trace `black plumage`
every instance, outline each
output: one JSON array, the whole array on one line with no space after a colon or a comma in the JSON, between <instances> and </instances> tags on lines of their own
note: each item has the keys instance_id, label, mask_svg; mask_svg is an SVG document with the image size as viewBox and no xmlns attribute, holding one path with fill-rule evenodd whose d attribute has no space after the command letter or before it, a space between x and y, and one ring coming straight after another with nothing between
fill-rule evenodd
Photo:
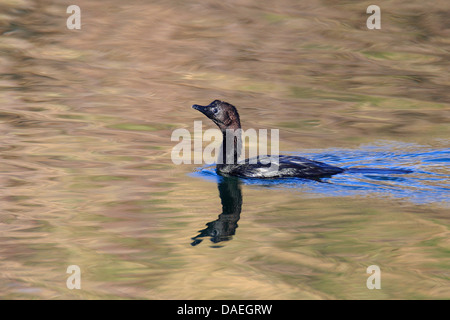
<instances>
[{"instance_id":1,"label":"black plumage","mask_svg":"<svg viewBox=\"0 0 450 320\"><path fill-rule=\"evenodd\" d=\"M255 158L246 159L242 161L238 161L240 153L241 145L240 135L232 133L241 129L240 118L236 108L231 104L219 100L215 100L206 106L194 105L191 107L201 112L213 121L219 128L222 132L223 138L221 153L218 158L216 169L217 173L226 176L234 176L250 178L290 178L295 177L302 178L315 179L329 176L343 172L345 170L338 167L296 156L278 155L280 156L259 156ZM228 146L232 146L227 148L227 137L232 139Z\"/></svg>"}]
</instances>

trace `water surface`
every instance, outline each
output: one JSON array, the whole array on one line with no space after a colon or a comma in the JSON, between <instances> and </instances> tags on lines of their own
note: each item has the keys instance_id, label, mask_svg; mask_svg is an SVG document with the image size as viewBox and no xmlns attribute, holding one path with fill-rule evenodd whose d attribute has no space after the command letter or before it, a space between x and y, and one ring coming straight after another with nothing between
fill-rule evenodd
<instances>
[{"instance_id":1,"label":"water surface","mask_svg":"<svg viewBox=\"0 0 450 320\"><path fill-rule=\"evenodd\" d=\"M66 9L72 1L0 0L0 297L28 299L299 299L450 298L449 263L449 142L450 129L448 4L444 2L396 1L382 2L382 30L367 30L365 9L372 3L347 1L170 1L76 1L82 11L82 30L66 29ZM193 122L202 118L190 105L206 104L215 99L229 101L239 108L243 128L280 129L280 150L345 167L401 168L414 170L409 175L344 174L317 181L294 180L269 182L219 179L211 168L193 164L176 166L171 162L172 130L179 128L193 129ZM376 264L382 271L382 290L367 290L366 267ZM78 265L82 273L82 290L66 289L67 266ZM205 121L205 129L214 125Z\"/></svg>"}]
</instances>

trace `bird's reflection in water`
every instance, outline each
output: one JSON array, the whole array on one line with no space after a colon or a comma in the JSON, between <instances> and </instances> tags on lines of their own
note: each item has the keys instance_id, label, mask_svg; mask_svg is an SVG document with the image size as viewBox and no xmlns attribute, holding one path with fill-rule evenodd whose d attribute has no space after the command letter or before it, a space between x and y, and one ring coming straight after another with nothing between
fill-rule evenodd
<instances>
[{"instance_id":1,"label":"bird's reflection in water","mask_svg":"<svg viewBox=\"0 0 450 320\"><path fill-rule=\"evenodd\" d=\"M210 239L213 243L217 243L230 240L235 233L235 231L238 226L237 222L240 218L242 203L242 196L240 182L239 178L229 177L222 177L220 182L218 184L219 193L222 205L222 212L216 220L207 223L205 229L199 231L198 235L192 238L193 242L190 244L193 246L197 245L202 242L203 238L210 237Z\"/></svg>"}]
</instances>

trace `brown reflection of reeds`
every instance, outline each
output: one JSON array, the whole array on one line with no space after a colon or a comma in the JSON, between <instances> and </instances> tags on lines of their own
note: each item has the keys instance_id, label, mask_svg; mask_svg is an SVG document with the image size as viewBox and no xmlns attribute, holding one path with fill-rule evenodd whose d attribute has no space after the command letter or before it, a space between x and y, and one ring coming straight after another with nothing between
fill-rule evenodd
<instances>
[{"instance_id":1,"label":"brown reflection of reeds","mask_svg":"<svg viewBox=\"0 0 450 320\"><path fill-rule=\"evenodd\" d=\"M367 2L341 1L171 1L108 1L76 0L82 11L82 30L66 29L66 9L73 1L0 1L0 298L265 298L269 299L396 298L450 298L447 255L448 237L446 212L438 206L416 206L372 199L309 199L297 194L242 188L245 194L238 235L221 249L188 245L193 233L220 215L221 205L215 185L188 176L195 166L174 166L170 158L172 129L191 127L199 117L189 106L219 98L238 105L244 128L280 128L281 150L299 151L303 148L357 146L379 140L397 140L427 144L449 137L449 3L396 0L382 3L382 30L365 29ZM382 291L370 292L365 287L365 269L373 260L380 261L384 276ZM65 285L66 269L69 264L79 265L82 271L82 291L68 290Z\"/></svg>"}]
</instances>

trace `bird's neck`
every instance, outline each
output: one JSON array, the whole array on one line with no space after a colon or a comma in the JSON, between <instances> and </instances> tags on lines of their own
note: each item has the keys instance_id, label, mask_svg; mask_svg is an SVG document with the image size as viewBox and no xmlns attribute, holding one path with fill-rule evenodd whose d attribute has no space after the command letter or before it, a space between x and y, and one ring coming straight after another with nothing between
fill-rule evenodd
<instances>
[{"instance_id":1,"label":"bird's neck","mask_svg":"<svg viewBox=\"0 0 450 320\"><path fill-rule=\"evenodd\" d=\"M230 129L222 130L223 139L217 163L217 167L221 167L229 165L237 164L238 161L241 154L242 148L242 135L241 128L234 129Z\"/></svg>"}]
</instances>

